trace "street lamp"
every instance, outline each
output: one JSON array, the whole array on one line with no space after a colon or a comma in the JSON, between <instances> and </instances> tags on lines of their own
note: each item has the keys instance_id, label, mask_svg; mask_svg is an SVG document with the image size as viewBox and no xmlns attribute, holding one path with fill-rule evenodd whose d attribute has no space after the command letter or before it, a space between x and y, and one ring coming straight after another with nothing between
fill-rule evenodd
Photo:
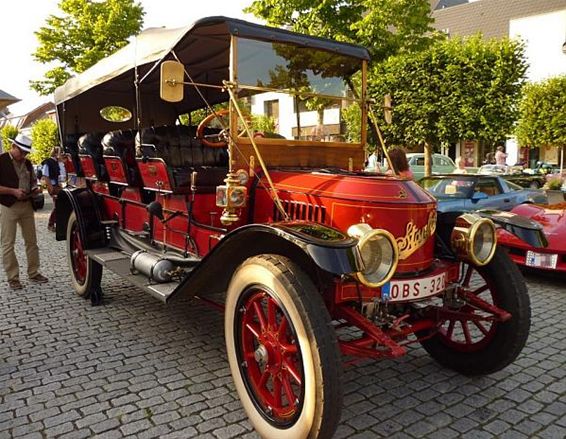
<instances>
[{"instance_id":1,"label":"street lamp","mask_svg":"<svg viewBox=\"0 0 566 439\"><path fill-rule=\"evenodd\" d=\"M562 53L566 55L566 41L565 41L562 46Z\"/></svg>"}]
</instances>

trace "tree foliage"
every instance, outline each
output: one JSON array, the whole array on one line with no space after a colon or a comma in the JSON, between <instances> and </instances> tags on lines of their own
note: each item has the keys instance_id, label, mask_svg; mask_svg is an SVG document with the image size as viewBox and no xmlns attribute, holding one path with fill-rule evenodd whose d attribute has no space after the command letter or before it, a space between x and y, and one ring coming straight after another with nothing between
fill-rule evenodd
<instances>
[{"instance_id":1,"label":"tree foliage","mask_svg":"<svg viewBox=\"0 0 566 439\"><path fill-rule=\"evenodd\" d=\"M38 164L50 156L53 148L59 145L59 139L58 130L56 122L51 119L40 119L33 124L31 129L32 151L29 157L32 162Z\"/></svg>"},{"instance_id":2,"label":"tree foliage","mask_svg":"<svg viewBox=\"0 0 566 439\"><path fill-rule=\"evenodd\" d=\"M255 0L245 11L264 19L271 25L279 27L287 27L298 32L362 45L369 49L372 59L380 62L395 53L420 50L426 47L439 36L431 26L433 20L430 15L430 2L425 0Z\"/></svg>"},{"instance_id":3,"label":"tree foliage","mask_svg":"<svg viewBox=\"0 0 566 439\"><path fill-rule=\"evenodd\" d=\"M486 41L478 35L468 38L456 38L436 43L420 53L410 55L400 54L375 67L369 93L380 103L384 94L389 93L393 96L393 123L384 129L386 138L391 142L409 145L424 145L438 146L442 142L455 142L461 139L474 139L491 142L503 139L511 132L518 113L518 102L527 66L521 43L507 39Z\"/></svg>"},{"instance_id":4,"label":"tree foliage","mask_svg":"<svg viewBox=\"0 0 566 439\"><path fill-rule=\"evenodd\" d=\"M32 88L42 95L46 95L52 93L56 87L62 84L75 73L81 73L100 60L126 45L128 37L139 33L143 23L144 10L140 3L133 0L107 0L103 1L85 0L61 0L59 6L63 15L50 15L46 21L46 26L41 27L36 33L39 42L39 46L34 54L34 58L41 63L55 63L54 67L46 73L43 79L30 82Z\"/></svg>"},{"instance_id":5,"label":"tree foliage","mask_svg":"<svg viewBox=\"0 0 566 439\"><path fill-rule=\"evenodd\" d=\"M525 86L519 109L520 114L516 132L518 143L522 146L537 147L550 145L551 146L562 147L566 146L566 95L566 75L550 78L539 83L529 84Z\"/></svg>"},{"instance_id":6,"label":"tree foliage","mask_svg":"<svg viewBox=\"0 0 566 439\"><path fill-rule=\"evenodd\" d=\"M18 128L12 125L6 125L0 129L0 137L2 141L3 149L5 151L10 151L12 143L9 139L14 139L17 135L19 131Z\"/></svg>"}]
</instances>

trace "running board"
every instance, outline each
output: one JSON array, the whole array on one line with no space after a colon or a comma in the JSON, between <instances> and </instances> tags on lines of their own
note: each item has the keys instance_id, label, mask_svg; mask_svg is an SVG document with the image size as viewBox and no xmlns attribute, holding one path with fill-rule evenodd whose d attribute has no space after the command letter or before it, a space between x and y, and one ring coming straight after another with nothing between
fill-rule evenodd
<instances>
[{"instance_id":1,"label":"running board","mask_svg":"<svg viewBox=\"0 0 566 439\"><path fill-rule=\"evenodd\" d=\"M166 303L168 299L174 292L180 284L179 282L155 283L150 283L148 277L140 273L133 274L130 270L130 256L120 251L107 248L87 250L84 252L92 259L111 271L117 274L132 284L143 290L164 303Z\"/></svg>"}]
</instances>

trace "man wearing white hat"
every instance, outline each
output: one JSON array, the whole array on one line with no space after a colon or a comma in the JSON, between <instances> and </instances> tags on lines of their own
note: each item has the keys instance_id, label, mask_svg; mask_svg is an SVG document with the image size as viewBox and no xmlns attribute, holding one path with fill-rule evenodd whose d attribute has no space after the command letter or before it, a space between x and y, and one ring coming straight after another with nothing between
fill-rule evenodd
<instances>
[{"instance_id":1,"label":"man wearing white hat","mask_svg":"<svg viewBox=\"0 0 566 439\"><path fill-rule=\"evenodd\" d=\"M31 139L22 134L18 134L14 139L9 139L12 143L11 151L0 154L0 224L2 255L4 267L10 288L15 290L23 288L19 275L19 266L14 250L17 228L19 223L25 244L28 267L28 277L30 281L37 283L44 283L49 280L39 272L39 249L37 243L34 213L31 202L31 196L40 190L37 185L37 180L31 162L25 157L31 152L32 144Z\"/></svg>"}]
</instances>

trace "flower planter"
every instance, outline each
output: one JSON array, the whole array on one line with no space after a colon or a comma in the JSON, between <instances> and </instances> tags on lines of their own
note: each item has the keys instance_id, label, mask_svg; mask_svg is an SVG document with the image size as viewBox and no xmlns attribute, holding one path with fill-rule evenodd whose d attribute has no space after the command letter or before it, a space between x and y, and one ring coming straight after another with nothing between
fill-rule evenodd
<instances>
[{"instance_id":1,"label":"flower planter","mask_svg":"<svg viewBox=\"0 0 566 439\"><path fill-rule=\"evenodd\" d=\"M555 204L562 203L565 201L564 194L561 190L545 190L546 196L547 194L548 204Z\"/></svg>"}]
</instances>

